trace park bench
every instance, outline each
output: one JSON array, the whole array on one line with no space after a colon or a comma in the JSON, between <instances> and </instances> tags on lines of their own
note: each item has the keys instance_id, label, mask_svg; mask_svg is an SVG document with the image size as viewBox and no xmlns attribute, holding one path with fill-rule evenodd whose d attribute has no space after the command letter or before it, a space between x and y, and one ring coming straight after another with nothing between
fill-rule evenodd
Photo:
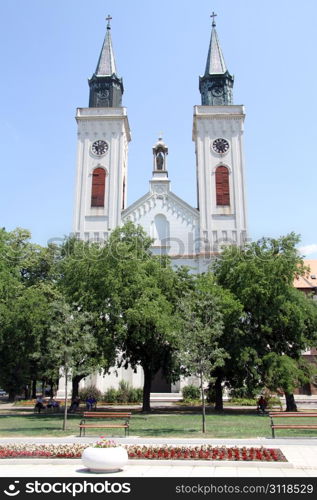
<instances>
[{"instance_id":1,"label":"park bench","mask_svg":"<svg viewBox=\"0 0 317 500\"><path fill-rule=\"evenodd\" d=\"M303 423L304 421L302 419L302 423L296 424L293 421L288 423L278 424L274 423L274 419L279 418L294 418L298 419L313 418L317 418L317 412L312 411L302 412L282 412L277 411L271 412L269 414L271 421L272 438L275 438L275 429L317 429L317 419L314 424L308 423Z\"/></svg>"},{"instance_id":2,"label":"park bench","mask_svg":"<svg viewBox=\"0 0 317 500\"><path fill-rule=\"evenodd\" d=\"M94 412L83 412L83 418L79 424L80 430L80 437L85 435L86 429L95 428L109 429L114 428L125 428L125 436L129 435L129 421L131 417L131 412ZM86 423L87 418L91 422L90 418L91 419L108 420L113 420L113 422L103 422ZM120 419L125 421L121 423L116 422Z\"/></svg>"}]
</instances>

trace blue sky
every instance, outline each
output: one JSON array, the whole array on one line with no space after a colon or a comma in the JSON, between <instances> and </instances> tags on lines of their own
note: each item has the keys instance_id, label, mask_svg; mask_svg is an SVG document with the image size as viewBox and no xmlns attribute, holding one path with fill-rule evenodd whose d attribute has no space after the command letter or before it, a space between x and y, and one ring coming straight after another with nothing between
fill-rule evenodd
<instances>
[{"instance_id":1,"label":"blue sky","mask_svg":"<svg viewBox=\"0 0 317 500\"><path fill-rule=\"evenodd\" d=\"M74 191L76 151L76 135L75 110L88 104L88 80L94 72L105 33L105 17L110 13L112 17L112 36L118 69L123 79L125 90L123 101L127 108L132 135L129 152L128 200L130 204L147 191L152 169L152 147L161 131L169 149L169 174L174 192L196 207L196 192L194 144L191 139L193 106L201 103L197 79L204 70L210 36L212 10L217 11L217 29L227 66L235 76L234 103L246 105L245 149L249 234L253 240L263 236L278 236L292 231L301 234L306 256L317 259L315 191L317 182L317 169L315 163L317 140L315 117L317 110L316 87L316 34L317 1L304 0L299 4L294 0L195 0L133 0L0 0L1 102L0 127L1 167L0 198L0 225L10 230L20 225L32 231L33 241L44 244L51 238L61 238L71 231Z\"/></svg>"}]
</instances>

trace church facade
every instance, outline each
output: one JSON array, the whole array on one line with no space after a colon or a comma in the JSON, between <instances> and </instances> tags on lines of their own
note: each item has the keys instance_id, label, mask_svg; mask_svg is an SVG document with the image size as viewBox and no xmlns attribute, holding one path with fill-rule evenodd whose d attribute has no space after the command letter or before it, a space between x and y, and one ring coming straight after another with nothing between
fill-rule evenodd
<instances>
[{"instance_id":1,"label":"church facade","mask_svg":"<svg viewBox=\"0 0 317 500\"><path fill-rule=\"evenodd\" d=\"M233 104L233 77L228 71L220 45L213 16L210 42L204 75L198 78L202 104L194 106L192 138L195 144L197 187L197 206L193 207L173 193L168 175L168 148L161 136L153 147L152 175L149 191L127 207L127 194L128 148L131 137L127 109L122 106L123 82L117 71L111 36L110 18L109 18L105 37L95 72L89 81L89 107L77 109L76 118L78 127L77 168L74 210L73 233L80 239L88 241L106 241L113 229L129 221L141 226L153 239L152 252L158 254L166 254L170 256L174 265L187 265L197 273L205 271L213 256L219 252L221 246L226 243L243 244L247 237L247 224L244 170L243 137L245 113L244 106ZM110 386L117 387L121 378L136 386L142 386L142 372L134 373L130 370L119 369L118 377L113 373L104 377L97 375L88 377L83 384L95 384L103 391ZM180 391L180 382L170 387L170 391Z\"/></svg>"},{"instance_id":2,"label":"church facade","mask_svg":"<svg viewBox=\"0 0 317 500\"><path fill-rule=\"evenodd\" d=\"M197 185L197 207L191 206L172 192L168 172L168 148L160 137L153 147L153 166L149 192L127 207L127 195L128 148L131 138L127 109L122 106L123 82L117 72L111 37L110 21L109 19L106 34L95 72L89 82L89 107L77 109L76 117L78 130L77 174L74 213L73 232L80 240L105 241L113 229L129 220L143 227L153 239L152 252L168 254L176 265L189 265L199 272L205 269L213 254L217 253L223 243L243 244L247 236L243 143L244 106L233 104L233 79L226 66L216 31L215 23L212 24L211 36L204 75L198 79L202 105L194 106L192 138L195 144Z\"/></svg>"}]
</instances>

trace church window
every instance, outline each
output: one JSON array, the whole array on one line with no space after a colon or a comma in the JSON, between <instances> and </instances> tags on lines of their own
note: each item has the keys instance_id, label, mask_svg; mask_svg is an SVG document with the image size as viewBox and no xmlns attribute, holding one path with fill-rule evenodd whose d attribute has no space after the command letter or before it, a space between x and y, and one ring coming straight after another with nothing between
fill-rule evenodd
<instances>
[{"instance_id":1,"label":"church window","mask_svg":"<svg viewBox=\"0 0 317 500\"><path fill-rule=\"evenodd\" d=\"M123 180L123 185L122 200L122 208L124 211L125 205L125 177Z\"/></svg>"},{"instance_id":2,"label":"church window","mask_svg":"<svg viewBox=\"0 0 317 500\"><path fill-rule=\"evenodd\" d=\"M227 167L223 166L219 166L216 170L215 176L216 180L216 204L219 206L223 206L230 205L230 201L229 180L229 172Z\"/></svg>"},{"instance_id":3,"label":"church window","mask_svg":"<svg viewBox=\"0 0 317 500\"><path fill-rule=\"evenodd\" d=\"M153 234L152 235L155 241L154 242L155 245L167 245L169 240L169 223L165 215L161 214L157 214L154 218Z\"/></svg>"},{"instance_id":4,"label":"church window","mask_svg":"<svg viewBox=\"0 0 317 500\"><path fill-rule=\"evenodd\" d=\"M91 203L91 207L104 207L105 189L105 178L106 174L103 168L97 167L99 168L94 169L92 176L92 186Z\"/></svg>"}]
</instances>

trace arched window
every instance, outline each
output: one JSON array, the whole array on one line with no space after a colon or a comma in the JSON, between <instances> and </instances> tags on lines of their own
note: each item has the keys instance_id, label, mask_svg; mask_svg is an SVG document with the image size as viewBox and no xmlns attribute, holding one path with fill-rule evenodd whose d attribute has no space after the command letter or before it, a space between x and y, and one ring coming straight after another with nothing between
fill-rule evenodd
<instances>
[{"instance_id":1,"label":"arched window","mask_svg":"<svg viewBox=\"0 0 317 500\"><path fill-rule=\"evenodd\" d=\"M154 239L154 244L157 245L167 245L169 240L169 223L165 215L161 214L157 214L154 218L153 225L152 236Z\"/></svg>"},{"instance_id":2,"label":"arched window","mask_svg":"<svg viewBox=\"0 0 317 500\"><path fill-rule=\"evenodd\" d=\"M229 179L229 172L227 167L223 166L218 166L215 173L216 185L216 204L219 206L223 206L230 205Z\"/></svg>"},{"instance_id":3,"label":"arched window","mask_svg":"<svg viewBox=\"0 0 317 500\"><path fill-rule=\"evenodd\" d=\"M92 176L92 186L91 203L91 207L104 207L105 189L105 178L106 174L103 168L97 167L99 168L94 169Z\"/></svg>"}]
</instances>

